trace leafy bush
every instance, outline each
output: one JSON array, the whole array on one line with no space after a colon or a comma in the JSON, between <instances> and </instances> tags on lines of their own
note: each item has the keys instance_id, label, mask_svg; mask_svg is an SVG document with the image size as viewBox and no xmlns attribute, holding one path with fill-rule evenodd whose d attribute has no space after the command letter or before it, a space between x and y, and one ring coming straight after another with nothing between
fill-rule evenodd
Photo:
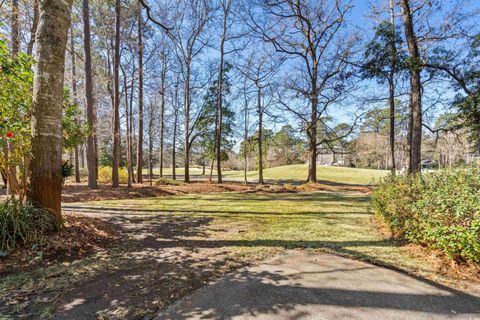
<instances>
[{"instance_id":1,"label":"leafy bush","mask_svg":"<svg viewBox=\"0 0 480 320\"><path fill-rule=\"evenodd\" d=\"M69 161L66 161L62 162L62 177L64 182L68 177L73 176L74 172L74 168L73 164Z\"/></svg>"},{"instance_id":2,"label":"leafy bush","mask_svg":"<svg viewBox=\"0 0 480 320\"><path fill-rule=\"evenodd\" d=\"M111 183L112 181L112 168L108 166L100 166L98 170L98 181L101 183ZM126 169L124 168L119 168L119 183L124 184L128 183L128 173Z\"/></svg>"},{"instance_id":3,"label":"leafy bush","mask_svg":"<svg viewBox=\"0 0 480 320\"><path fill-rule=\"evenodd\" d=\"M0 204L0 251L5 252L14 250L20 242L24 245L40 241L45 233L58 230L62 227L58 223L54 215L50 211L38 208L29 203L23 203L14 198L10 198Z\"/></svg>"},{"instance_id":4,"label":"leafy bush","mask_svg":"<svg viewBox=\"0 0 480 320\"><path fill-rule=\"evenodd\" d=\"M459 261L480 262L480 168L471 166L452 169L445 169L434 172L421 174L415 177L407 176L390 176L382 180L380 186L374 191L373 198L374 211L385 218L396 236L403 237L409 241L440 250L452 259Z\"/></svg>"}]
</instances>

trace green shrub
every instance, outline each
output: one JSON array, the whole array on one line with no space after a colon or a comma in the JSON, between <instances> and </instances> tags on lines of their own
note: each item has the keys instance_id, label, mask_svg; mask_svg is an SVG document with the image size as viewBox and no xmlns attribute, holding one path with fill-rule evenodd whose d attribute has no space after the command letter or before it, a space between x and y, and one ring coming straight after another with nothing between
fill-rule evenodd
<instances>
[{"instance_id":1,"label":"green shrub","mask_svg":"<svg viewBox=\"0 0 480 320\"><path fill-rule=\"evenodd\" d=\"M98 170L98 181L101 183L111 183L112 181L112 168L108 166L100 166ZM119 173L118 171L119 177L119 183L123 184L127 184L128 182L128 173L126 169L127 168L119 168Z\"/></svg>"},{"instance_id":2,"label":"green shrub","mask_svg":"<svg viewBox=\"0 0 480 320\"><path fill-rule=\"evenodd\" d=\"M434 172L422 174L415 177L407 176L390 176L383 179L373 195L373 204L375 212L383 217L387 222L395 235L403 237L409 241L440 250L452 259L459 261L480 262L480 168L471 166L452 169L445 169Z\"/></svg>"},{"instance_id":3,"label":"green shrub","mask_svg":"<svg viewBox=\"0 0 480 320\"><path fill-rule=\"evenodd\" d=\"M59 230L61 226L58 223L54 215L49 211L35 207L30 203L22 203L14 198L10 198L0 204L0 251L5 252L14 250L20 243L25 245L41 241L45 233Z\"/></svg>"},{"instance_id":4,"label":"green shrub","mask_svg":"<svg viewBox=\"0 0 480 320\"><path fill-rule=\"evenodd\" d=\"M73 164L69 161L66 161L62 162L62 177L64 182L68 177L73 176L74 172L74 168Z\"/></svg>"},{"instance_id":5,"label":"green shrub","mask_svg":"<svg viewBox=\"0 0 480 320\"><path fill-rule=\"evenodd\" d=\"M156 180L155 179L154 183L156 186L173 185L180 185L184 184L182 182L177 180L169 179L163 177Z\"/></svg>"}]
</instances>

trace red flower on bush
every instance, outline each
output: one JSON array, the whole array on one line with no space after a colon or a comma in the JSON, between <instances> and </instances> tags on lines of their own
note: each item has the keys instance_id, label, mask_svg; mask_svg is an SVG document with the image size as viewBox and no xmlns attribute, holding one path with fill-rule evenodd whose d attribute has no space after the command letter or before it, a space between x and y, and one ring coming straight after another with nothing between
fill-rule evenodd
<instances>
[{"instance_id":1,"label":"red flower on bush","mask_svg":"<svg viewBox=\"0 0 480 320\"><path fill-rule=\"evenodd\" d=\"M13 138L14 137L14 133L9 131L6 135L7 139Z\"/></svg>"}]
</instances>

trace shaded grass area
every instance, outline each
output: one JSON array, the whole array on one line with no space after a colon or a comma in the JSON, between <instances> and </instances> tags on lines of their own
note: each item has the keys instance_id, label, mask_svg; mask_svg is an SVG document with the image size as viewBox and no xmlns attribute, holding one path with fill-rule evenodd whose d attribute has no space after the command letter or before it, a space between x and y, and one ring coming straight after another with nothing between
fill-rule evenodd
<instances>
[{"instance_id":1,"label":"shaded grass area","mask_svg":"<svg viewBox=\"0 0 480 320\"><path fill-rule=\"evenodd\" d=\"M366 185L378 183L379 179L387 175L388 171L384 170L380 170L353 168L326 166L317 166L317 177L320 183L331 183L357 185ZM284 183L299 184L304 183L307 177L307 166L303 164L290 165L264 169L264 178L267 183ZM243 171L224 171L223 174L226 179L244 180L244 175ZM193 178L198 178L202 177L202 170L199 168L191 168L190 173ZM247 174L249 181L254 182L258 179L258 171L249 171ZM164 175L168 176L171 175L171 168L164 168ZM177 175L184 175L183 168L177 168ZM160 170L156 169L153 174L158 174ZM148 173L146 170L144 174Z\"/></svg>"},{"instance_id":2,"label":"shaded grass area","mask_svg":"<svg viewBox=\"0 0 480 320\"><path fill-rule=\"evenodd\" d=\"M153 314L174 300L185 295L209 281L241 266L289 249L318 249L385 265L392 265L421 274L432 274L434 267L430 262L420 259L398 243L385 238L370 211L370 197L359 193L314 192L310 193L236 193L196 194L139 199L100 201L64 206L65 210L107 221L122 239L112 247L100 250L93 255L79 260L46 266L27 272L13 272L0 279L0 314L9 314L13 318L29 317L90 318L97 316L108 318L135 318Z\"/></svg>"}]
</instances>

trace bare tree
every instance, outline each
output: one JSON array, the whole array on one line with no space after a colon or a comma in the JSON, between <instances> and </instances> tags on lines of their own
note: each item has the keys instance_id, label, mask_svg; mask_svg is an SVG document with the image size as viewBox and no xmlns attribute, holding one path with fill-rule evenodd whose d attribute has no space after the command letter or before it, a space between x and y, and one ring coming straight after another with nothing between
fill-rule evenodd
<instances>
[{"instance_id":1,"label":"bare tree","mask_svg":"<svg viewBox=\"0 0 480 320\"><path fill-rule=\"evenodd\" d=\"M237 69L249 80L250 80L255 88L256 96L256 108L258 119L258 135L257 139L258 155L258 184L264 184L263 173L264 162L263 155L264 151L263 144L263 119L266 107L262 102L263 90L268 87L279 67L284 61L282 58L272 57L268 50L260 43L256 43L252 46L253 48L248 55L245 61L237 63Z\"/></svg>"},{"instance_id":2,"label":"bare tree","mask_svg":"<svg viewBox=\"0 0 480 320\"><path fill-rule=\"evenodd\" d=\"M248 22L257 33L267 42L273 45L276 51L289 56L297 65L293 67L298 75L298 77L289 76L288 90L295 92L295 97L306 99L310 105L308 114L305 110L298 110L287 104L283 105L305 123L308 143L308 182L317 182L316 168L317 148L321 142L317 141L317 125L327 108L346 94L344 84L344 80L348 77L346 59L350 53L352 42L348 39L342 38L342 28L345 24L345 17L352 7L351 2L342 0L323 1L319 3L313 2L290 0L274 0L262 2L263 16L257 16L255 8L249 10L249 17Z\"/></svg>"},{"instance_id":3,"label":"bare tree","mask_svg":"<svg viewBox=\"0 0 480 320\"><path fill-rule=\"evenodd\" d=\"M32 126L32 159L30 163L30 185L28 196L32 202L54 213L60 226L62 224L61 203L62 178L61 171L62 149L62 129L61 122L62 118L65 54L70 23L72 0L61 1L51 0L45 0L40 2L40 22L36 37L37 51L37 63L35 67L33 91Z\"/></svg>"},{"instance_id":4,"label":"bare tree","mask_svg":"<svg viewBox=\"0 0 480 320\"><path fill-rule=\"evenodd\" d=\"M194 0L188 1L184 0L177 2L176 12L173 31L169 34L174 44L178 59L179 59L184 79L184 102L183 104L185 117L184 128L184 167L185 172L184 181L189 183L190 177L189 167L190 165L190 151L194 138L193 131L194 127L191 123L191 98L192 64L195 58L200 54L207 44L201 37L210 18L211 8L206 0Z\"/></svg>"}]
</instances>

